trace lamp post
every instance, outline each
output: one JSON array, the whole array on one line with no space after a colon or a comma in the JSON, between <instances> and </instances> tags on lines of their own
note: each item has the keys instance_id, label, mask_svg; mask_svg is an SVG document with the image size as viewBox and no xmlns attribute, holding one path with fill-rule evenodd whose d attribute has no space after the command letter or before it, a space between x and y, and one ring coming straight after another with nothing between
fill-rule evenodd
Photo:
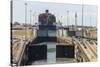
<instances>
[{"instance_id":1,"label":"lamp post","mask_svg":"<svg viewBox=\"0 0 100 67\"><path fill-rule=\"evenodd\" d=\"M11 61L10 62L11 66L13 66L13 47L12 49L13 45L13 41L12 36L13 38L12 34L12 30L13 18L13 0L11 0L10 4L11 10L10 8L11 11L11 15L10 20L11 26L10 24L11 28L11 48L10 46L11 50L11 56L10 57Z\"/></svg>"},{"instance_id":2,"label":"lamp post","mask_svg":"<svg viewBox=\"0 0 100 67\"><path fill-rule=\"evenodd\" d=\"M32 39L33 35L32 37L33 33L33 30L31 24L31 20L32 10L30 8L30 24L31 32L30 39Z\"/></svg>"},{"instance_id":3,"label":"lamp post","mask_svg":"<svg viewBox=\"0 0 100 67\"><path fill-rule=\"evenodd\" d=\"M90 27L92 28L91 16L90 17Z\"/></svg>"},{"instance_id":4,"label":"lamp post","mask_svg":"<svg viewBox=\"0 0 100 67\"><path fill-rule=\"evenodd\" d=\"M77 29L77 11L75 14L75 32Z\"/></svg>"},{"instance_id":5,"label":"lamp post","mask_svg":"<svg viewBox=\"0 0 100 67\"><path fill-rule=\"evenodd\" d=\"M30 24L31 24L32 12L31 8L30 11Z\"/></svg>"},{"instance_id":6,"label":"lamp post","mask_svg":"<svg viewBox=\"0 0 100 67\"><path fill-rule=\"evenodd\" d=\"M25 40L27 40L27 3L25 3Z\"/></svg>"},{"instance_id":7,"label":"lamp post","mask_svg":"<svg viewBox=\"0 0 100 67\"><path fill-rule=\"evenodd\" d=\"M84 26L83 22L84 24L84 19L83 15L84 5L82 3L82 39L84 36L84 27L83 24Z\"/></svg>"},{"instance_id":8,"label":"lamp post","mask_svg":"<svg viewBox=\"0 0 100 67\"><path fill-rule=\"evenodd\" d=\"M69 22L69 11L67 11L67 27L69 24L68 25Z\"/></svg>"}]
</instances>

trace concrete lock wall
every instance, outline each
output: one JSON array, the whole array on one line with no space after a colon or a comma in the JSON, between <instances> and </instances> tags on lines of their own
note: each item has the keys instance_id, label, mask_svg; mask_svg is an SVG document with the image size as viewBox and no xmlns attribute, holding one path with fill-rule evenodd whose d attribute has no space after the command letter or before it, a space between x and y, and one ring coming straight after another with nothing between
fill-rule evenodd
<instances>
[{"instance_id":1,"label":"concrete lock wall","mask_svg":"<svg viewBox=\"0 0 100 67\"><path fill-rule=\"evenodd\" d=\"M63 29L59 29L58 31L57 29L57 36L61 37L64 36L66 36L64 37L68 36L68 34L67 30Z\"/></svg>"}]
</instances>

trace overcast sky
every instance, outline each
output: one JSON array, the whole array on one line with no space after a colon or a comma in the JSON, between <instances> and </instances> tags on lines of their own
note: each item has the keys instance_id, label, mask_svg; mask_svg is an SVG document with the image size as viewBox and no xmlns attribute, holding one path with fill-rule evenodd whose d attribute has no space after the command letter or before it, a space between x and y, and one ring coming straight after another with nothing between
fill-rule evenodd
<instances>
[{"instance_id":1,"label":"overcast sky","mask_svg":"<svg viewBox=\"0 0 100 67\"><path fill-rule=\"evenodd\" d=\"M41 2L27 1L17 0L19 1L14 1L13 4L13 22L17 22L16 21L21 23L25 23L25 3L27 3L27 23L30 23L30 10L32 10L31 17L31 24L39 23L38 22L38 16L40 13L44 13L46 9L48 9L50 13L54 14L56 17L57 22L60 20L61 21L63 25L67 25L67 11L69 11L69 20L68 24L70 25L75 24L75 12L77 12L77 24L80 25L81 25L82 21L82 5L73 4L69 4L55 3ZM89 25L96 26L97 26L97 6L91 5L84 5L84 9L83 13L84 11L83 15L84 17L83 16L84 20L84 25L91 26Z\"/></svg>"}]
</instances>

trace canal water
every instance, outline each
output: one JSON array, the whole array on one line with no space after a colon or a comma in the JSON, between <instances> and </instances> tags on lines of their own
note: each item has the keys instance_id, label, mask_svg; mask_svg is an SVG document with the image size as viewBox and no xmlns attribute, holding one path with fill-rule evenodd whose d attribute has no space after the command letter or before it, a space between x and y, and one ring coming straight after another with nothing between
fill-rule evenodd
<instances>
[{"instance_id":1,"label":"canal water","mask_svg":"<svg viewBox=\"0 0 100 67\"><path fill-rule=\"evenodd\" d=\"M56 43L47 43L47 63L56 63Z\"/></svg>"}]
</instances>

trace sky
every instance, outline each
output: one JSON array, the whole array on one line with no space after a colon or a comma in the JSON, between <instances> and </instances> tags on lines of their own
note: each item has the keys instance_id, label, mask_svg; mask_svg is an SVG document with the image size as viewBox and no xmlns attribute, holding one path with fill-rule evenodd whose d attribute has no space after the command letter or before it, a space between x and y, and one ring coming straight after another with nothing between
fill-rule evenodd
<instances>
[{"instance_id":1,"label":"sky","mask_svg":"<svg viewBox=\"0 0 100 67\"><path fill-rule=\"evenodd\" d=\"M70 25L74 25L75 23L75 13L77 13L77 25L82 25L82 5L80 4L76 4L60 3L55 3L45 2L29 1L16 0L14 1L13 2L13 22L25 23L25 3L27 3L27 23L29 23L33 24L38 23L38 16L40 13L44 13L46 9L48 9L50 13L54 14L56 17L56 22L60 21L59 20L61 21L63 25L68 25L66 24ZM84 3L83 14L83 22L84 26L92 26L90 25L94 26L97 26L97 6L95 5L85 5ZM69 17L67 13L67 12L68 10L69 12ZM68 17L68 22L69 21L67 24L67 15ZM30 21L30 17L31 15L31 23ZM30 10L32 11L30 15L30 11Z\"/></svg>"}]
</instances>

